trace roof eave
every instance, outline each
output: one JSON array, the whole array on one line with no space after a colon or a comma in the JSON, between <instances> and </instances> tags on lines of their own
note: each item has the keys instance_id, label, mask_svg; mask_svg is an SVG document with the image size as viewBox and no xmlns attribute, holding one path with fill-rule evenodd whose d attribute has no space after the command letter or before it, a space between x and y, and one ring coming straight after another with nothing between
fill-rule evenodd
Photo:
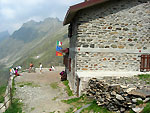
<instances>
[{"instance_id":1,"label":"roof eave","mask_svg":"<svg viewBox=\"0 0 150 113\"><path fill-rule=\"evenodd\" d=\"M67 12L67 13L64 20L63 25L66 25L70 23L76 14L79 10L93 6L104 2L108 1L110 0L92 0L84 2L71 6Z\"/></svg>"}]
</instances>

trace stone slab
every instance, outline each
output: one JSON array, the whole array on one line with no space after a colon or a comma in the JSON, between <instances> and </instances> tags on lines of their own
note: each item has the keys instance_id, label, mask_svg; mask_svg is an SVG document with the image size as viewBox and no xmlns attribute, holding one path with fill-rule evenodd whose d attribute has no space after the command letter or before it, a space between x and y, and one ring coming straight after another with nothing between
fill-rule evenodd
<instances>
[{"instance_id":1,"label":"stone slab","mask_svg":"<svg viewBox=\"0 0 150 113\"><path fill-rule=\"evenodd\" d=\"M135 75L144 74L150 74L150 72L145 72L131 71L78 71L77 74L79 78L90 77L94 78L95 76L95 78L100 77L114 77L112 76L117 77L131 77Z\"/></svg>"}]
</instances>

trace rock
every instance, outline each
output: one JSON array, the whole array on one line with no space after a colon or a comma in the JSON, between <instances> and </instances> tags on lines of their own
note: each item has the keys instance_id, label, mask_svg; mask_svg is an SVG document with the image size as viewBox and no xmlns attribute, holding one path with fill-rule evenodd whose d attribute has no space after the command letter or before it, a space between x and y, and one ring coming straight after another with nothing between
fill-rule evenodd
<instances>
[{"instance_id":1,"label":"rock","mask_svg":"<svg viewBox=\"0 0 150 113\"><path fill-rule=\"evenodd\" d=\"M113 100L116 105L122 106L121 105L121 104L118 100L114 99Z\"/></svg>"},{"instance_id":2,"label":"rock","mask_svg":"<svg viewBox=\"0 0 150 113\"><path fill-rule=\"evenodd\" d=\"M95 95L97 93L94 91L90 91L91 94Z\"/></svg>"},{"instance_id":3,"label":"rock","mask_svg":"<svg viewBox=\"0 0 150 113\"><path fill-rule=\"evenodd\" d=\"M5 106L2 108L1 108L4 104L2 103L0 103L0 108L2 109L0 109L0 113L6 112L5 111Z\"/></svg>"},{"instance_id":4,"label":"rock","mask_svg":"<svg viewBox=\"0 0 150 113\"><path fill-rule=\"evenodd\" d=\"M73 113L79 113L84 109L90 106L92 104L88 104L82 107L78 110L75 112Z\"/></svg>"},{"instance_id":5,"label":"rock","mask_svg":"<svg viewBox=\"0 0 150 113\"><path fill-rule=\"evenodd\" d=\"M124 89L127 89L129 87L124 85L119 85Z\"/></svg>"},{"instance_id":6,"label":"rock","mask_svg":"<svg viewBox=\"0 0 150 113\"><path fill-rule=\"evenodd\" d=\"M138 101L144 101L140 98L137 98Z\"/></svg>"},{"instance_id":7,"label":"rock","mask_svg":"<svg viewBox=\"0 0 150 113\"><path fill-rule=\"evenodd\" d=\"M120 110L122 112L123 112L127 109L121 107Z\"/></svg>"},{"instance_id":8,"label":"rock","mask_svg":"<svg viewBox=\"0 0 150 113\"><path fill-rule=\"evenodd\" d=\"M132 108L133 111L137 113L140 113L144 108L145 107L139 108L141 107L135 107L137 108Z\"/></svg>"},{"instance_id":9,"label":"rock","mask_svg":"<svg viewBox=\"0 0 150 113\"><path fill-rule=\"evenodd\" d=\"M113 44L110 46L113 48L117 48L117 45Z\"/></svg>"},{"instance_id":10,"label":"rock","mask_svg":"<svg viewBox=\"0 0 150 113\"><path fill-rule=\"evenodd\" d=\"M108 88L111 88L109 89L118 93L122 93L123 91L123 90L120 85L113 85Z\"/></svg>"},{"instance_id":11,"label":"rock","mask_svg":"<svg viewBox=\"0 0 150 113\"><path fill-rule=\"evenodd\" d=\"M138 81L138 78L119 78L107 77L99 80L97 79L91 79L89 82L89 86L90 86L87 92L88 95L92 95L95 97L96 101L99 106L104 106L109 110L113 111L124 112L129 109L134 108L137 113L141 110L137 111L140 108L136 108L136 104L138 100L140 101L147 102L150 100L149 95L150 97L150 90L148 90L150 87L148 89L148 85L146 86L144 86L145 84L143 81ZM136 85L134 82L132 81L136 81ZM138 88L136 87L142 87ZM137 84L138 83L140 84Z\"/></svg>"},{"instance_id":12,"label":"rock","mask_svg":"<svg viewBox=\"0 0 150 113\"><path fill-rule=\"evenodd\" d=\"M112 90L111 95L115 96L117 94L114 90L113 92Z\"/></svg>"},{"instance_id":13,"label":"rock","mask_svg":"<svg viewBox=\"0 0 150 113\"><path fill-rule=\"evenodd\" d=\"M109 93L107 93L106 96L107 99L111 99L111 97Z\"/></svg>"},{"instance_id":14,"label":"rock","mask_svg":"<svg viewBox=\"0 0 150 113\"><path fill-rule=\"evenodd\" d=\"M136 90L128 92L128 94L136 97L146 98L146 95L143 93Z\"/></svg>"},{"instance_id":15,"label":"rock","mask_svg":"<svg viewBox=\"0 0 150 113\"><path fill-rule=\"evenodd\" d=\"M140 98L136 98L131 100L133 101L131 102L136 103L138 101L144 101Z\"/></svg>"},{"instance_id":16,"label":"rock","mask_svg":"<svg viewBox=\"0 0 150 113\"><path fill-rule=\"evenodd\" d=\"M77 111L77 109L76 107L73 111L73 112Z\"/></svg>"},{"instance_id":17,"label":"rock","mask_svg":"<svg viewBox=\"0 0 150 113\"><path fill-rule=\"evenodd\" d=\"M150 98L147 98L142 102L147 103L150 99Z\"/></svg>"},{"instance_id":18,"label":"rock","mask_svg":"<svg viewBox=\"0 0 150 113\"><path fill-rule=\"evenodd\" d=\"M131 105L133 104L130 102L126 104Z\"/></svg>"},{"instance_id":19,"label":"rock","mask_svg":"<svg viewBox=\"0 0 150 113\"><path fill-rule=\"evenodd\" d=\"M126 91L127 93L133 91L131 90L136 90L136 88L128 88Z\"/></svg>"},{"instance_id":20,"label":"rock","mask_svg":"<svg viewBox=\"0 0 150 113\"><path fill-rule=\"evenodd\" d=\"M98 102L98 106L101 106L105 104L103 103Z\"/></svg>"},{"instance_id":21,"label":"rock","mask_svg":"<svg viewBox=\"0 0 150 113\"><path fill-rule=\"evenodd\" d=\"M132 102L135 103L137 102L137 99L132 99Z\"/></svg>"},{"instance_id":22,"label":"rock","mask_svg":"<svg viewBox=\"0 0 150 113\"><path fill-rule=\"evenodd\" d=\"M150 97L150 89L146 88L141 88L143 89L137 89L138 92L143 93L146 97Z\"/></svg>"},{"instance_id":23,"label":"rock","mask_svg":"<svg viewBox=\"0 0 150 113\"><path fill-rule=\"evenodd\" d=\"M101 103L105 102L104 101L104 98L99 97L97 100L98 101Z\"/></svg>"},{"instance_id":24,"label":"rock","mask_svg":"<svg viewBox=\"0 0 150 113\"><path fill-rule=\"evenodd\" d=\"M121 100L125 100L121 95L117 94L116 95L116 99Z\"/></svg>"}]
</instances>

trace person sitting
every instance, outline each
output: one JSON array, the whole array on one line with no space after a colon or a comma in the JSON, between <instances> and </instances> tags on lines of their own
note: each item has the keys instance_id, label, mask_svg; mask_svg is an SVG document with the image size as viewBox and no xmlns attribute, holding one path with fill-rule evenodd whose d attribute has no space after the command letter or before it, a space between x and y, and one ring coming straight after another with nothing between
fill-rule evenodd
<instances>
[{"instance_id":1,"label":"person sitting","mask_svg":"<svg viewBox=\"0 0 150 113\"><path fill-rule=\"evenodd\" d=\"M10 74L11 76L15 75L15 71L14 68L11 68L10 70Z\"/></svg>"},{"instance_id":2,"label":"person sitting","mask_svg":"<svg viewBox=\"0 0 150 113\"><path fill-rule=\"evenodd\" d=\"M55 70L54 66L50 66L52 67L48 70L51 71L55 71Z\"/></svg>"},{"instance_id":3,"label":"person sitting","mask_svg":"<svg viewBox=\"0 0 150 113\"><path fill-rule=\"evenodd\" d=\"M60 73L61 77L61 81L63 81L67 80L67 73L64 71L63 71Z\"/></svg>"},{"instance_id":4,"label":"person sitting","mask_svg":"<svg viewBox=\"0 0 150 113\"><path fill-rule=\"evenodd\" d=\"M16 68L18 67L14 68L16 77L17 76L21 76L20 75L18 72L18 68Z\"/></svg>"}]
</instances>

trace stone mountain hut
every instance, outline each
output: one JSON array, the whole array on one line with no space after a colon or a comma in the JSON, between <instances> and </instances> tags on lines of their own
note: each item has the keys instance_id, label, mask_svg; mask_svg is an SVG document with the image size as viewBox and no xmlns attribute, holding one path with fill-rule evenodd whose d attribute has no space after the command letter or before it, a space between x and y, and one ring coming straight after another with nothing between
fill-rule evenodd
<instances>
[{"instance_id":1,"label":"stone mountain hut","mask_svg":"<svg viewBox=\"0 0 150 113\"><path fill-rule=\"evenodd\" d=\"M139 74L144 73L150 73L150 0L86 0L86 1L70 7L68 11L64 20L64 25L69 24L68 33L70 40L70 46L68 51L65 57L65 64L67 72L68 79L71 87L77 95L81 95L82 90L86 88L86 85L89 79L93 77L112 76L130 76Z\"/></svg>"}]
</instances>

